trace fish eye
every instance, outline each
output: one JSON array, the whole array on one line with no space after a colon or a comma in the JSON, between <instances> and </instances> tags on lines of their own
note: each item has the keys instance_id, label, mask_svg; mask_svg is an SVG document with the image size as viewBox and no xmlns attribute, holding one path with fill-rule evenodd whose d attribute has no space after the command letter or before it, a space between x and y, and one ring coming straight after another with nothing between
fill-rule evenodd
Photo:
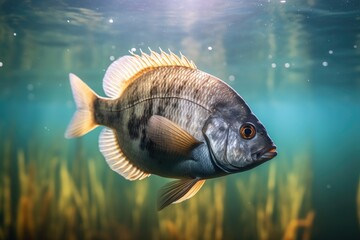
<instances>
[{"instance_id":1,"label":"fish eye","mask_svg":"<svg viewBox=\"0 0 360 240\"><path fill-rule=\"evenodd\" d=\"M256 132L255 126L250 123L246 123L242 125L240 129L240 134L242 138L247 140L251 139L255 136Z\"/></svg>"}]
</instances>

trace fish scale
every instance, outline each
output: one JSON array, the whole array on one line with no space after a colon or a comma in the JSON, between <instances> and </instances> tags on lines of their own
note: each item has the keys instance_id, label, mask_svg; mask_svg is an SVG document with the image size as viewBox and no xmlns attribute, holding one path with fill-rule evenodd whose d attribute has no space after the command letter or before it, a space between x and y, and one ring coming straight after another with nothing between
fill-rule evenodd
<instances>
[{"instance_id":1,"label":"fish scale","mask_svg":"<svg viewBox=\"0 0 360 240\"><path fill-rule=\"evenodd\" d=\"M104 98L97 95L75 75L70 74L70 81L74 97L78 108L66 132L66 137L77 137L85 134L97 126L105 126L99 137L99 147L111 169L129 180L143 179L153 174L165 177L180 179L164 186L160 191L158 202L158 210L162 209L170 204L181 202L194 196L204 184L205 180L247 170L267 161L276 156L276 148L263 126L240 96L234 90L221 80L196 68L195 64L182 55L178 56L171 52L167 53L162 51L158 53L151 51L150 55L144 54L140 55L125 56L113 62L106 71L103 82L104 90L108 97Z\"/></svg>"}]
</instances>

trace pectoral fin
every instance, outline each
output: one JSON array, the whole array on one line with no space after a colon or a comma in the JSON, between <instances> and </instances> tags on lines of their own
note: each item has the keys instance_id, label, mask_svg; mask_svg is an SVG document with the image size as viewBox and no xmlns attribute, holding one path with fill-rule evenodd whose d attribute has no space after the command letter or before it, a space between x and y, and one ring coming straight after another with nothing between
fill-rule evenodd
<instances>
[{"instance_id":1,"label":"pectoral fin","mask_svg":"<svg viewBox=\"0 0 360 240\"><path fill-rule=\"evenodd\" d=\"M154 115L148 120L147 133L150 139L156 144L156 148L162 151L180 155L187 156L190 151L195 147L202 143L196 139L190 134L175 123L168 119L164 117L158 115Z\"/></svg>"},{"instance_id":2,"label":"pectoral fin","mask_svg":"<svg viewBox=\"0 0 360 240\"><path fill-rule=\"evenodd\" d=\"M171 204L174 203L179 203L192 197L198 192L205 182L205 180L193 179L185 179L181 180L177 180L169 183L164 186L160 189L158 201L158 209L159 211Z\"/></svg>"}]
</instances>

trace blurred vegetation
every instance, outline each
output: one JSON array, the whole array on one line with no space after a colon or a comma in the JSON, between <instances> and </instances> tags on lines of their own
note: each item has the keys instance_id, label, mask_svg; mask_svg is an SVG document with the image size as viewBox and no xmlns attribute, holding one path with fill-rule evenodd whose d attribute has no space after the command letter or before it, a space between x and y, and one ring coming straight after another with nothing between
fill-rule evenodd
<instances>
[{"instance_id":1,"label":"blurred vegetation","mask_svg":"<svg viewBox=\"0 0 360 240\"><path fill-rule=\"evenodd\" d=\"M204 187L195 197L181 204L172 205L160 212L156 212L155 203L156 192L163 183L157 176L143 181L127 182L110 170L102 159L86 159L82 153L81 140L77 142L75 154L68 154L75 157L69 161L54 148L43 152L33 146L26 151L15 148L12 142L8 140L1 143L0 194L0 239L136 239L140 238L163 239L222 239L227 238L262 239L310 239L312 226L315 213L311 207L311 158L306 154L300 155L285 165L280 165L281 160L273 161L263 175L258 171L253 171L240 177L234 176L207 181ZM236 208L232 210L233 203L236 203Z\"/></svg>"},{"instance_id":2,"label":"blurred vegetation","mask_svg":"<svg viewBox=\"0 0 360 240\"><path fill-rule=\"evenodd\" d=\"M357 194L357 213L358 217L359 227L360 229L360 175L359 177L358 187Z\"/></svg>"}]
</instances>

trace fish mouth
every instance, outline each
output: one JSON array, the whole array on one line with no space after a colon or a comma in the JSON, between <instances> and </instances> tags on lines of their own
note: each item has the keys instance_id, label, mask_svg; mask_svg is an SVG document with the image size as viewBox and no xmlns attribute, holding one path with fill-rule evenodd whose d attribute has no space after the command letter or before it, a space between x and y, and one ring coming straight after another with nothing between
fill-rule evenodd
<instances>
[{"instance_id":1,"label":"fish mouth","mask_svg":"<svg viewBox=\"0 0 360 240\"><path fill-rule=\"evenodd\" d=\"M272 147L263 149L255 153L256 159L259 161L266 161L271 159L277 156L276 146L274 144Z\"/></svg>"}]
</instances>

